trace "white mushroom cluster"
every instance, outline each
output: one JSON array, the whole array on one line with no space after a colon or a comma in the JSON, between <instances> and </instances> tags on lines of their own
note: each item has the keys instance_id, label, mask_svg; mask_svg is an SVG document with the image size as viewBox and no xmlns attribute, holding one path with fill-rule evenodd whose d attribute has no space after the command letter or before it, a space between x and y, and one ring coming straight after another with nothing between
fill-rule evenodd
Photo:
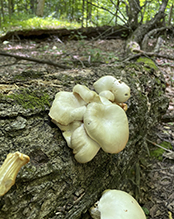
<instances>
[{"instance_id":1,"label":"white mushroom cluster","mask_svg":"<svg viewBox=\"0 0 174 219\"><path fill-rule=\"evenodd\" d=\"M90 210L91 217L94 219L146 219L144 212L138 203L132 196L125 192L120 190L105 190L103 193L102 197L100 199Z\"/></svg>"},{"instance_id":2,"label":"white mushroom cluster","mask_svg":"<svg viewBox=\"0 0 174 219\"><path fill-rule=\"evenodd\" d=\"M104 76L94 83L94 87L95 91L92 91L85 86L79 84L75 85L72 92L67 92L61 91L56 94L51 108L49 114L52 120L62 131L62 133L69 147L72 148L76 160L81 163L86 163L93 159L101 147L106 153L117 153L124 149L129 137L129 130L127 117L125 111L127 105L123 103L130 97L130 88L125 83L118 80L111 76Z\"/></svg>"}]
</instances>

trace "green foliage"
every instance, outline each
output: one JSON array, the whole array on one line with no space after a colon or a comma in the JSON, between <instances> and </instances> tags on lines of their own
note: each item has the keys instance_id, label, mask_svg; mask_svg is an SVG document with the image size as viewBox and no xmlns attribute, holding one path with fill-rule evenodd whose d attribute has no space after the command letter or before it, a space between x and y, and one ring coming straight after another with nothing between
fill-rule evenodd
<instances>
[{"instance_id":1,"label":"green foliage","mask_svg":"<svg viewBox=\"0 0 174 219\"><path fill-rule=\"evenodd\" d=\"M77 28L81 26L95 26L112 25L110 26L118 25L122 25L126 24L129 19L127 12L127 6L129 10L129 1L109 1L105 0L97 1L93 0L89 1L78 0L74 1L70 0L61 1L63 0L53 1L45 1L44 12L45 17L41 18L34 15L37 5L37 1L22 0L10 1L11 7L12 8L11 15L9 15L9 9L8 5L9 1L5 0L3 3L3 9L2 7L3 16L1 12L1 21L0 28L1 26L0 35L9 30L18 29L35 29L60 28L64 27L73 28ZM159 8L162 1L152 1L140 0L140 7L142 7L141 11L138 15L138 21L144 23L153 18L156 13L157 13ZM173 0L169 0L166 9L166 22L168 18L171 5L173 4ZM172 24L174 20L174 12L173 15Z\"/></svg>"},{"instance_id":2,"label":"green foliage","mask_svg":"<svg viewBox=\"0 0 174 219\"><path fill-rule=\"evenodd\" d=\"M12 16L11 20L7 19L2 25L1 32L0 30L0 35L6 32L14 29L17 30L25 30L38 29L42 29L67 28L71 28L76 29L74 28L79 28L80 26L81 25L76 22L71 22L71 23L66 20L62 21L59 20L50 16L43 18L38 17L34 16L34 17L30 15L25 15L21 14L17 16Z\"/></svg>"},{"instance_id":3,"label":"green foliage","mask_svg":"<svg viewBox=\"0 0 174 219\"><path fill-rule=\"evenodd\" d=\"M147 217L150 213L148 209L144 207L142 207L143 210L146 216L147 214Z\"/></svg>"}]
</instances>

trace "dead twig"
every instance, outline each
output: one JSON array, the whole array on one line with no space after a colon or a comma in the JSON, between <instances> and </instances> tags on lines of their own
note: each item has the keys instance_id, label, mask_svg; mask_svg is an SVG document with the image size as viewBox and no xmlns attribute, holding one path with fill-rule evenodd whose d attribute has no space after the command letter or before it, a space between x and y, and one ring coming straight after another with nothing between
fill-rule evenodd
<instances>
[{"instance_id":1,"label":"dead twig","mask_svg":"<svg viewBox=\"0 0 174 219\"><path fill-rule=\"evenodd\" d=\"M53 65L53 66L65 69L71 69L71 67L70 67L56 63L49 60L42 60L30 57L16 55L14 54L8 53L1 51L0 50L0 55L4 56L13 57L17 59L18 60L24 60L31 61L44 64Z\"/></svg>"},{"instance_id":2,"label":"dead twig","mask_svg":"<svg viewBox=\"0 0 174 219\"><path fill-rule=\"evenodd\" d=\"M153 142L146 138L146 142L147 141L152 144L168 152L173 153L173 151L165 148L158 144L154 142Z\"/></svg>"},{"instance_id":3,"label":"dead twig","mask_svg":"<svg viewBox=\"0 0 174 219\"><path fill-rule=\"evenodd\" d=\"M139 57L141 56L152 57L166 58L167 59L174 60L174 56L166 55L164 55L152 52L146 52L142 50L134 49L133 52L137 52L137 54L131 56L122 61L122 62L126 62Z\"/></svg>"}]
</instances>

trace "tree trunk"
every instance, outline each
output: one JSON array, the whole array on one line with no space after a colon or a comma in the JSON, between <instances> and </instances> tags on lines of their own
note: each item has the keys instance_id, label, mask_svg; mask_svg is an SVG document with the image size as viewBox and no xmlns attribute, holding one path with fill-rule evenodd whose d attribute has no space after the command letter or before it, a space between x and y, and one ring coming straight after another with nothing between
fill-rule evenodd
<instances>
[{"instance_id":1,"label":"tree trunk","mask_svg":"<svg viewBox=\"0 0 174 219\"><path fill-rule=\"evenodd\" d=\"M33 15L35 12L35 0L30 0L30 8Z\"/></svg>"},{"instance_id":2,"label":"tree trunk","mask_svg":"<svg viewBox=\"0 0 174 219\"><path fill-rule=\"evenodd\" d=\"M37 16L42 17L43 17L44 8L45 0L38 0L37 8L36 13Z\"/></svg>"},{"instance_id":3,"label":"tree trunk","mask_svg":"<svg viewBox=\"0 0 174 219\"><path fill-rule=\"evenodd\" d=\"M8 0L8 7L9 19L11 19L12 13L12 4L11 0Z\"/></svg>"},{"instance_id":4,"label":"tree trunk","mask_svg":"<svg viewBox=\"0 0 174 219\"><path fill-rule=\"evenodd\" d=\"M129 7L127 9L127 14L129 19L128 22L128 26L133 30L135 30L138 26L138 15L141 10L140 5L140 4L139 0L129 0Z\"/></svg>"},{"instance_id":5,"label":"tree trunk","mask_svg":"<svg viewBox=\"0 0 174 219\"><path fill-rule=\"evenodd\" d=\"M133 33L130 36L127 42L127 52L129 53L130 50L132 50L132 48L129 48L132 46L132 42L135 42L134 46L136 44L138 44L141 48L141 43L146 34L153 29L159 27L163 26L164 24L165 12L164 14L168 1L169 0L163 0L159 10L157 14L149 21L148 22L137 27Z\"/></svg>"},{"instance_id":6,"label":"tree trunk","mask_svg":"<svg viewBox=\"0 0 174 219\"><path fill-rule=\"evenodd\" d=\"M1 5L1 12L2 20L4 23L4 11L3 0L0 1Z\"/></svg>"},{"instance_id":7,"label":"tree trunk","mask_svg":"<svg viewBox=\"0 0 174 219\"><path fill-rule=\"evenodd\" d=\"M162 75L153 63L147 67L141 59L141 63L133 64L127 64L124 66L113 66L75 71L71 70L54 74L48 74L44 72L24 72L20 74L12 73L6 78L4 73L0 80L1 91L0 98L0 164L2 164L5 158L8 153L18 151L27 155L30 157L30 162L22 168L17 176L16 183L5 195L0 198L0 211L1 219L21 219L25 218L30 219L75 219L90 218L88 210L98 199L101 195L101 192L106 189L121 189L134 194L137 188L133 182L136 182L135 165L137 166L139 157L143 149L144 157L147 152L145 148L147 147L146 138L152 131L152 127L156 126L161 116L165 111L168 105L168 101L164 95L165 89L165 82ZM116 78L120 78L131 87L131 97L128 102L128 109L127 114L129 122L130 137L126 148L118 154L108 154L100 150L93 160L85 164L78 163L74 158L72 151L67 145L60 130L51 121L48 114L52 101L56 93L60 91L71 91L75 84L79 83L87 86L93 90L93 83L101 77L108 73Z\"/></svg>"}]
</instances>

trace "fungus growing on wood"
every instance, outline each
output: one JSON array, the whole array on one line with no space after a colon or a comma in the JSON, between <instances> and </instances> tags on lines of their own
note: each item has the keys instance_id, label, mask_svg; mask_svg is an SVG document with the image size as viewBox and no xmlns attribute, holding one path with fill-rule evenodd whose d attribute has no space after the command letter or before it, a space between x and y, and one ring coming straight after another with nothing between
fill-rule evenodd
<instances>
[{"instance_id":1,"label":"fungus growing on wood","mask_svg":"<svg viewBox=\"0 0 174 219\"><path fill-rule=\"evenodd\" d=\"M73 94L77 94L87 103L93 102L97 102L101 100L100 99L97 93L93 91L90 90L90 89L83 85L78 84L74 86L73 90Z\"/></svg>"},{"instance_id":2,"label":"fungus growing on wood","mask_svg":"<svg viewBox=\"0 0 174 219\"><path fill-rule=\"evenodd\" d=\"M16 153L9 153L6 158L4 162L0 168L0 196L2 196L7 192L8 192L10 188L14 185L16 177L18 173L22 166L23 166L30 161L30 158L26 155L19 152L14 152Z\"/></svg>"},{"instance_id":3,"label":"fungus growing on wood","mask_svg":"<svg viewBox=\"0 0 174 219\"><path fill-rule=\"evenodd\" d=\"M111 76L105 76L94 83L94 87L99 94L83 85L78 84L73 87L73 92L64 92L62 91L56 94L54 101L50 110L49 115L54 123L62 130L64 137L69 147L72 148L76 160L81 163L86 163L93 159L101 147L106 153L117 153L123 150L128 140L129 136L128 120L124 110L126 109L127 105L122 102L126 101L130 96L130 88L124 83Z\"/></svg>"},{"instance_id":4,"label":"fungus growing on wood","mask_svg":"<svg viewBox=\"0 0 174 219\"><path fill-rule=\"evenodd\" d=\"M78 120L82 120L84 113L86 110L86 104L87 104L78 94L74 94L71 92L66 92L62 91L62 92L57 93L53 102L52 106L50 110L49 115L54 123L59 123L62 125L67 125L74 121Z\"/></svg>"},{"instance_id":5,"label":"fungus growing on wood","mask_svg":"<svg viewBox=\"0 0 174 219\"><path fill-rule=\"evenodd\" d=\"M146 219L146 217L142 209L138 203L132 196L125 192L120 190L105 190L102 196L98 202L90 209L90 213L93 219Z\"/></svg>"},{"instance_id":6,"label":"fungus growing on wood","mask_svg":"<svg viewBox=\"0 0 174 219\"><path fill-rule=\"evenodd\" d=\"M88 162L94 158L98 151L99 151L100 147L97 142L96 142L89 137L84 128L84 124L83 124L75 130L72 135L71 140L71 146L70 146L73 150L74 155L75 153L75 159L80 163L84 163Z\"/></svg>"},{"instance_id":7,"label":"fungus growing on wood","mask_svg":"<svg viewBox=\"0 0 174 219\"><path fill-rule=\"evenodd\" d=\"M123 150L126 145L127 142L129 137L129 130L127 117L123 109L117 105L115 104L105 105L97 103L90 103L87 107L87 109L84 115L84 126L86 131L91 138L98 143L103 150L108 153L117 153Z\"/></svg>"},{"instance_id":8,"label":"fungus growing on wood","mask_svg":"<svg viewBox=\"0 0 174 219\"><path fill-rule=\"evenodd\" d=\"M93 85L95 89L98 94L106 97L112 99L112 93L114 95L114 99L112 102L122 103L128 100L130 96L130 88L125 83L120 80L118 80L112 76L104 76L102 77L93 84L95 85ZM111 94L109 94L110 92Z\"/></svg>"}]
</instances>

